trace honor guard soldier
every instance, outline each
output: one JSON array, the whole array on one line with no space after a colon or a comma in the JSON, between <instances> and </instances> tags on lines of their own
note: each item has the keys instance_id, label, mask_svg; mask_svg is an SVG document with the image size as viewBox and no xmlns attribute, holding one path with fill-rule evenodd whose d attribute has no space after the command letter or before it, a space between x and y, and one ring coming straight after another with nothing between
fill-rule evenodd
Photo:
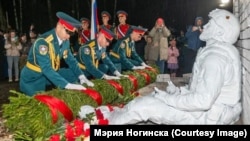
<instances>
[{"instance_id":1,"label":"honor guard soldier","mask_svg":"<svg viewBox=\"0 0 250 141\"><path fill-rule=\"evenodd\" d=\"M76 57L80 64L79 64L84 73L87 77L93 77L99 79L108 79L106 80L115 79L120 79L121 76L125 76L120 73L116 68L113 63L109 58L106 53L106 47L108 46L115 36L115 34L103 26L97 35L97 38L92 40L79 48L78 54ZM115 76L107 75L108 71L115 75L117 76Z\"/></svg>"},{"instance_id":2,"label":"honor guard soldier","mask_svg":"<svg viewBox=\"0 0 250 141\"><path fill-rule=\"evenodd\" d=\"M109 24L109 19L110 21L111 17L110 13L106 11L102 11L101 13L102 21L102 25L99 25L98 29L100 30L103 26L104 27L108 29L113 32L114 32L114 29L115 27ZM115 42L117 40L113 40L109 45L109 46L106 47L106 51L109 52L112 46Z\"/></svg>"},{"instance_id":3,"label":"honor guard soldier","mask_svg":"<svg viewBox=\"0 0 250 141\"><path fill-rule=\"evenodd\" d=\"M123 37L127 36L128 32L130 28L130 25L126 23L127 17L128 16L127 12L123 11L124 10L119 10L118 12L117 10L118 21L119 19L119 24L115 29L115 33L117 37L117 39L123 38Z\"/></svg>"},{"instance_id":4,"label":"honor guard soldier","mask_svg":"<svg viewBox=\"0 0 250 141\"><path fill-rule=\"evenodd\" d=\"M131 33L126 37L118 40L116 44L115 44L110 52L110 58L112 62L116 65L120 72L122 71L140 69L145 69L145 67L151 67L147 65L144 62L137 53L135 49L135 42L141 40L142 37L147 30L147 29L137 26L131 26L132 31L130 31Z\"/></svg>"},{"instance_id":5,"label":"honor guard soldier","mask_svg":"<svg viewBox=\"0 0 250 141\"><path fill-rule=\"evenodd\" d=\"M27 63L24 67L21 72L20 85L20 90L27 95L32 96L37 93L41 91L46 91L46 85L54 84L57 88L73 89L78 90L87 89L79 84L72 84L80 80L81 84L85 83L89 86L93 86L94 84L86 78L81 70L78 65L77 61L70 51L70 43L69 38L76 32L77 28L81 26L81 23L72 17L62 12L57 12L56 14L59 19L55 28L45 33L38 37L31 48L31 50L28 55ZM60 68L60 63L63 59L68 66L68 68Z\"/></svg>"},{"instance_id":6,"label":"honor guard soldier","mask_svg":"<svg viewBox=\"0 0 250 141\"><path fill-rule=\"evenodd\" d=\"M110 13L106 11L102 11L101 13L102 21L102 25L99 25L99 30L103 27L105 27L110 30L113 31L114 30L112 25L108 23L110 22L108 21L112 18L111 17Z\"/></svg>"},{"instance_id":7,"label":"honor guard soldier","mask_svg":"<svg viewBox=\"0 0 250 141\"><path fill-rule=\"evenodd\" d=\"M80 19L80 20L82 24L82 28L80 32L79 33L79 45L82 45L89 41L90 41L90 32L91 34L90 29L90 20L87 18L84 17Z\"/></svg>"},{"instance_id":8,"label":"honor guard soldier","mask_svg":"<svg viewBox=\"0 0 250 141\"><path fill-rule=\"evenodd\" d=\"M78 32L78 40L77 44L73 47L74 56L76 56L78 52L80 46L81 46L87 42L90 41L91 32L90 27L90 20L87 18L83 17L79 20L81 21L81 26L79 31Z\"/></svg>"}]
</instances>

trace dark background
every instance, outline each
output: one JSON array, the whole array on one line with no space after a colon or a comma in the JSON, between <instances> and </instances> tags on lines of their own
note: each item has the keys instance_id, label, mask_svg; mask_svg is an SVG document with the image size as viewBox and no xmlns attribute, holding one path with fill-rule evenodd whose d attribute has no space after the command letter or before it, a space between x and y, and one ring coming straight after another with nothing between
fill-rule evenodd
<instances>
[{"instance_id":1,"label":"dark background","mask_svg":"<svg viewBox=\"0 0 250 141\"><path fill-rule=\"evenodd\" d=\"M208 19L207 16L210 11L216 8L220 8L219 5L220 0L97 0L98 8L98 12L99 14L102 10L106 10L110 12L112 16L111 24L113 23L114 17L114 13L119 10L124 10L128 12L128 23L135 25L141 25L150 29L154 24L155 20L159 17L163 17L165 21L167 26L178 31L182 28L184 31L187 25L193 24L194 20L196 16L202 16L205 20L206 23ZM17 17L20 23L20 9L22 9L23 21L21 24L23 26L17 26L15 20L13 4L13 0L0 0L0 27L5 30L7 29L2 28L6 26L6 13L8 13L9 25L13 28L19 27L18 30L23 32L27 31L28 32L30 24L34 23L38 32L42 33L54 27L57 21L57 17L55 15L56 11L61 11L65 12L78 19L84 16L90 18L91 12L91 0L15 0L17 7ZM12 83L7 83L7 78L0 81L0 107L5 103L9 102L8 98L10 94L8 90L14 90L19 91L19 83L14 82ZM228 7L225 7L226 10L232 11L232 0ZM51 15L49 13L48 3L51 1ZM118 23L117 18L115 20L116 25ZM20 8L20 4L22 1L22 8ZM52 16L52 22L49 17ZM1 114L2 110L0 110L0 118ZM115 1L117 2L115 5Z\"/></svg>"},{"instance_id":2,"label":"dark background","mask_svg":"<svg viewBox=\"0 0 250 141\"><path fill-rule=\"evenodd\" d=\"M96 0L98 7L98 14L100 14L102 10L108 11L113 16L110 22L112 25L114 21L117 26L118 21L114 14L117 10L125 10L128 14L127 23L134 25L140 25L149 29L153 27L155 20L159 17L163 17L167 26L171 28L173 32L186 29L187 25L193 24L195 17L200 16L204 18L206 23L208 20L207 16L210 11L216 8L221 8L219 5L221 0ZM91 12L91 0L16 0L18 18L20 13L19 14L20 6L20 1L22 1L22 6L23 18L22 27L19 27L18 31L28 31L30 23L34 23L39 33L42 33L54 27L57 21L57 18L55 14L58 11L63 11L76 18L79 19L82 17L90 18ZM13 0L0 0L3 9L1 9L5 16L8 12L9 24L13 29L19 26L16 26L13 5ZM48 3L49 2L51 3L51 7L52 17L53 21L49 20ZM232 11L232 0L227 7L222 7L225 9ZM99 20L100 22L100 15Z\"/></svg>"}]
</instances>

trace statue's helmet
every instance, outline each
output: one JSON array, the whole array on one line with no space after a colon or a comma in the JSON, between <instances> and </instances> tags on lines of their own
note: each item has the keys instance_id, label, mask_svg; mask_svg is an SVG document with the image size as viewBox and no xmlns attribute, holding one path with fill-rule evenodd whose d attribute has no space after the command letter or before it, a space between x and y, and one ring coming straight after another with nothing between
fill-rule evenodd
<instances>
[{"instance_id":1,"label":"statue's helmet","mask_svg":"<svg viewBox=\"0 0 250 141\"><path fill-rule=\"evenodd\" d=\"M234 43L237 41L240 31L240 26L238 18L230 12L226 10L220 9L216 9L212 11L211 11L208 16L210 17L210 19L214 20L214 21L221 30L217 32L220 32L220 36L214 37L218 40L229 43L233 44Z\"/></svg>"}]
</instances>

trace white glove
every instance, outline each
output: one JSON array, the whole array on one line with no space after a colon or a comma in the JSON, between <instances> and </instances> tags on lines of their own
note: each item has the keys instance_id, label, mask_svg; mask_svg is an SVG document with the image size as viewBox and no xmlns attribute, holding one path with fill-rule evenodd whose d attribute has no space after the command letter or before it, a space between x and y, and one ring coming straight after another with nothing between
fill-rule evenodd
<instances>
[{"instance_id":1,"label":"white glove","mask_svg":"<svg viewBox=\"0 0 250 141\"><path fill-rule=\"evenodd\" d=\"M167 93L172 94L179 93L180 92L179 88L174 85L171 80L169 82L168 80L168 85L166 89Z\"/></svg>"},{"instance_id":2,"label":"white glove","mask_svg":"<svg viewBox=\"0 0 250 141\"><path fill-rule=\"evenodd\" d=\"M148 65L143 62L143 63L140 64L146 68L152 68L152 67Z\"/></svg>"},{"instance_id":3,"label":"white glove","mask_svg":"<svg viewBox=\"0 0 250 141\"><path fill-rule=\"evenodd\" d=\"M74 84L68 83L65 87L66 89L77 90L84 90L87 89L83 86L78 84Z\"/></svg>"},{"instance_id":4,"label":"white glove","mask_svg":"<svg viewBox=\"0 0 250 141\"><path fill-rule=\"evenodd\" d=\"M93 87L94 85L94 83L88 80L84 75L81 75L79 76L80 84L86 83L87 85L88 86Z\"/></svg>"},{"instance_id":5,"label":"white glove","mask_svg":"<svg viewBox=\"0 0 250 141\"><path fill-rule=\"evenodd\" d=\"M87 86L92 87L94 87L94 83L88 80L86 82Z\"/></svg>"},{"instance_id":6,"label":"white glove","mask_svg":"<svg viewBox=\"0 0 250 141\"><path fill-rule=\"evenodd\" d=\"M118 71L117 70L113 73L118 77L130 77L127 75L123 75Z\"/></svg>"},{"instance_id":7,"label":"white glove","mask_svg":"<svg viewBox=\"0 0 250 141\"><path fill-rule=\"evenodd\" d=\"M111 76L104 74L103 77L104 79L108 80L117 79L115 80L120 79L119 77L115 76Z\"/></svg>"},{"instance_id":8,"label":"white glove","mask_svg":"<svg viewBox=\"0 0 250 141\"><path fill-rule=\"evenodd\" d=\"M134 70L145 69L145 66L134 66L132 69Z\"/></svg>"}]
</instances>

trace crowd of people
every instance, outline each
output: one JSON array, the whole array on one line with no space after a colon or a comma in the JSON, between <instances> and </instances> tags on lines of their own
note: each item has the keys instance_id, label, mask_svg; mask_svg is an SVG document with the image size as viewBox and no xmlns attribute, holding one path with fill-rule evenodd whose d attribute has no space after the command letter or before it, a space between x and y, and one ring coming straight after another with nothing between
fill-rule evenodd
<instances>
[{"instance_id":1,"label":"crowd of people","mask_svg":"<svg viewBox=\"0 0 250 141\"><path fill-rule=\"evenodd\" d=\"M120 22L118 26L114 27L107 23L112 18L106 10L102 12L103 25L98 25L98 32L95 39L90 39L90 20L84 17L79 21L63 12L57 12L58 22L54 28L38 36L35 35L31 36L34 31L31 27L30 34L30 38L35 40L28 40L25 34L17 35L15 29L8 32L1 31L1 49L4 48L6 52L7 69L9 82L15 81L19 81L21 91L27 95L32 96L38 92L46 90L46 86L53 85L57 88L79 90L86 90L84 84L91 87L95 86L89 79L118 79L129 76L121 74L123 71L149 68L154 64L158 66L161 74L166 73L166 67L172 77L176 77L179 69L187 69L184 70L193 74L187 86L177 87L170 81L165 92L155 87L155 91L147 96L141 97L137 97L122 108L117 107L113 112L103 110L104 117L108 119L110 124L134 124L143 121L150 121L160 124L232 124L239 119L240 114L242 110L241 103L240 87L241 83L241 63L239 53L233 44L237 41L240 31L240 27L238 19L231 13L225 10L215 9L209 13L210 21L203 27L204 22L202 17L195 18L194 25L190 25L187 29L186 33L180 30L180 36L175 36L166 25L163 18L159 18L155 21L155 25L150 31L146 28L126 23L128 13L122 10L117 11L117 16ZM143 38L146 44L139 44L144 47L143 54L138 54L138 44ZM82 116L86 116L84 111L92 111L88 108L95 109L88 105L84 105L81 110ZM72 48L72 43L70 39L76 33L77 39ZM15 70L13 75L12 68Z\"/></svg>"},{"instance_id":2,"label":"crowd of people","mask_svg":"<svg viewBox=\"0 0 250 141\"><path fill-rule=\"evenodd\" d=\"M110 24L111 16L108 11L101 11L101 17L102 21L98 28L98 33L95 39L91 39L91 21L86 17L82 17L79 21L65 13L57 13L58 22L53 31L38 35L33 24L30 27L28 35L24 33L19 34L13 29L7 32L1 31L1 55L2 59L1 63L3 70L1 73L1 78L8 78L8 82L19 81L21 78L20 85L20 89L25 92L31 95L37 91L44 90L47 85L54 84L56 87L67 88L68 84L77 82L77 77L84 76L84 82L92 85L88 79L98 78L99 79L118 79L122 76L122 71L141 69L155 65L159 68L159 74L169 73L171 77L182 76L182 73L186 73L184 67L190 68L195 60L197 50L204 45L199 39L199 36L202 31L203 21L202 17L197 17L193 26L187 29L186 34L183 29L179 35L174 35L165 23L164 19L160 17L156 19L154 27L149 30L145 27L132 25L126 22L128 15L127 11L121 10L116 12L119 24L116 26ZM35 79L35 75L41 80L36 82L40 84L42 80L47 82L39 86L42 88L34 88L32 91L31 83L36 84L29 79ZM26 73L31 74L30 69L40 74L42 71L43 80L40 75L32 74L30 78L26 77ZM61 27L66 31L66 35L60 38L61 30L57 27ZM64 80L55 79L50 79L58 75L63 76ZM76 89L81 89L81 86L72 86ZM44 60L44 56L48 56L47 61ZM60 73L53 76L54 72ZM77 64L73 68L72 64ZM187 72L191 73L192 69ZM63 46L64 44L70 48ZM25 90L26 86L29 90ZM67 71L70 67L70 72ZM48 73L43 73L45 71Z\"/></svg>"},{"instance_id":3,"label":"crowd of people","mask_svg":"<svg viewBox=\"0 0 250 141\"><path fill-rule=\"evenodd\" d=\"M11 28L5 31L4 30L0 30L0 45L1 51L0 49L1 60L0 64L1 66L0 79L3 80L7 78L8 78L8 82L14 82L12 81L18 82L20 78L19 75L20 75L20 71L26 63L28 53L32 45L35 41L38 35L35 28L33 24L32 23L29 30L27 33L25 32L19 34L16 30Z\"/></svg>"}]
</instances>

